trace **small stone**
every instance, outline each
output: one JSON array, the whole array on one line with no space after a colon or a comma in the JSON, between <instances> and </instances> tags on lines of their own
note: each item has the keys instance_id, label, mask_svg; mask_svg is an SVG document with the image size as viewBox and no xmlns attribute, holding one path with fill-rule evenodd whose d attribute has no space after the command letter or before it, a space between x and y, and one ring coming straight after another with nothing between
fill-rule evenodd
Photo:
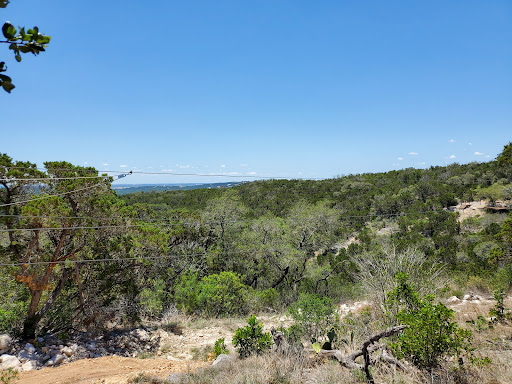
<instances>
[{"instance_id":1,"label":"small stone","mask_svg":"<svg viewBox=\"0 0 512 384\"><path fill-rule=\"evenodd\" d=\"M74 353L73 349L69 347L65 347L61 349L60 352L68 357L71 357Z\"/></svg>"},{"instance_id":2,"label":"small stone","mask_svg":"<svg viewBox=\"0 0 512 384\"><path fill-rule=\"evenodd\" d=\"M45 346L41 348L41 351L46 354L47 352L48 354L49 348Z\"/></svg>"},{"instance_id":3,"label":"small stone","mask_svg":"<svg viewBox=\"0 0 512 384\"><path fill-rule=\"evenodd\" d=\"M36 351L36 350L35 346L29 343L26 344L24 349L29 353L35 353Z\"/></svg>"},{"instance_id":4,"label":"small stone","mask_svg":"<svg viewBox=\"0 0 512 384\"><path fill-rule=\"evenodd\" d=\"M47 361L46 365L50 366L54 366L59 364L63 362L64 361L66 357L64 355L60 354L55 354L51 359Z\"/></svg>"}]
</instances>

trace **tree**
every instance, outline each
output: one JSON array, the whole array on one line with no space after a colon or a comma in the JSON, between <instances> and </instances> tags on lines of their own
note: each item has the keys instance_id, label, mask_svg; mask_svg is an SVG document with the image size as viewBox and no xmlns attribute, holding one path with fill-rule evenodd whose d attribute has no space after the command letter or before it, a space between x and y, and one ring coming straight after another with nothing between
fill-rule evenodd
<instances>
[{"instance_id":1,"label":"tree","mask_svg":"<svg viewBox=\"0 0 512 384\"><path fill-rule=\"evenodd\" d=\"M24 27L20 27L19 31L9 22L5 22L2 27L2 33L5 39L6 40L0 40L0 43L9 44L9 49L13 51L16 61L20 62L22 58L21 54L31 53L37 55L45 50L51 39L51 36L42 35L39 31L38 27L35 27L26 31ZM10 93L15 88L10 77L1 72L6 72L7 68L5 61L0 61L0 85L6 92ZM0 0L0 8L5 8L8 4L10 0Z\"/></svg>"},{"instance_id":2,"label":"tree","mask_svg":"<svg viewBox=\"0 0 512 384\"><path fill-rule=\"evenodd\" d=\"M45 162L46 172L39 171L34 164L14 161L3 153L0 157L0 184L3 188L0 192L0 212L4 214L1 219L8 233L8 246L0 248L0 257L19 264L14 274L16 281L26 286L31 294L23 329L23 337L27 339L35 336L37 325L48 310L53 307L64 286L74 273L79 277L78 264L66 264L66 260L76 260L80 258L93 258L104 251L113 235L112 229L103 227L119 222L95 219L99 217L106 218L119 215L123 205L110 189L111 177L99 176L95 168L74 166L66 162Z\"/></svg>"},{"instance_id":3,"label":"tree","mask_svg":"<svg viewBox=\"0 0 512 384\"><path fill-rule=\"evenodd\" d=\"M508 165L512 165L512 142L509 142L506 146L505 144L503 151L499 154L497 158L498 166L502 167L503 166Z\"/></svg>"},{"instance_id":4,"label":"tree","mask_svg":"<svg viewBox=\"0 0 512 384\"><path fill-rule=\"evenodd\" d=\"M407 358L420 368L431 369L436 367L444 357L459 356L464 352L472 352L471 343L472 335L470 331L459 328L458 324L454 320L454 311L448 308L442 303L433 303L434 296L430 295L421 298L407 280L407 275L399 272L396 276L397 287L388 293L387 306L399 308L395 317L399 323L408 326L398 337L397 341L391 344L391 349L398 358Z\"/></svg>"}]
</instances>

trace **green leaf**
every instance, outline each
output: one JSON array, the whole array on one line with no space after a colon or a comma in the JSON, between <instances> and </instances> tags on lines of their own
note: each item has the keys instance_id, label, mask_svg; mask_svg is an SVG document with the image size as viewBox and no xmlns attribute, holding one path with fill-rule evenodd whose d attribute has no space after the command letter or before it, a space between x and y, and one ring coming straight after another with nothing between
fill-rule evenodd
<instances>
[{"instance_id":1,"label":"green leaf","mask_svg":"<svg viewBox=\"0 0 512 384\"><path fill-rule=\"evenodd\" d=\"M3 81L2 80L1 85L6 92L11 93L11 91L16 87L9 81Z\"/></svg>"},{"instance_id":2,"label":"green leaf","mask_svg":"<svg viewBox=\"0 0 512 384\"><path fill-rule=\"evenodd\" d=\"M312 346L316 353L319 353L321 350L321 346L319 342L316 342L312 344Z\"/></svg>"},{"instance_id":3,"label":"green leaf","mask_svg":"<svg viewBox=\"0 0 512 384\"><path fill-rule=\"evenodd\" d=\"M16 34L16 30L13 25L9 22L5 22L2 28L2 32L5 38L6 38L9 40L14 38Z\"/></svg>"},{"instance_id":4,"label":"green leaf","mask_svg":"<svg viewBox=\"0 0 512 384\"><path fill-rule=\"evenodd\" d=\"M38 35L36 39L36 42L43 45L49 43L51 39L51 36L42 35Z\"/></svg>"}]
</instances>

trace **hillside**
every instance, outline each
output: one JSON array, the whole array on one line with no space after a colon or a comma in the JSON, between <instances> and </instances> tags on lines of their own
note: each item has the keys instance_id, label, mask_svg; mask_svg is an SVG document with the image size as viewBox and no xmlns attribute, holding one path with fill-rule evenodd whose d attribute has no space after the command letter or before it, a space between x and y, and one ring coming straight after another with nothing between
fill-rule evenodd
<instances>
[{"instance_id":1,"label":"hillside","mask_svg":"<svg viewBox=\"0 0 512 384\"><path fill-rule=\"evenodd\" d=\"M340 348L342 369L363 367L360 362L346 360L367 338L386 333L392 342L387 353L409 362L420 377L426 369L454 369L453 359L462 353L466 362L477 361L487 364L486 353L497 357L509 344L489 348L476 335L486 331L486 340L499 337L511 318L505 299L512 285L512 218L509 214L512 191L512 164L497 161L354 175L325 180L276 180L256 181L229 188L140 192L119 196L107 180L99 184L89 175L96 170L63 162L48 162L46 172L28 164L16 162L4 155L0 164L2 193L0 282L5 293L0 298L0 333L14 334L17 341L3 350L13 354L11 360L29 359L32 367L41 368L53 361L70 362L75 358L154 353L157 337L149 350L119 348L116 343L142 326L160 335L159 326L173 332L194 323L210 323L216 319L238 319L229 332L218 333L229 340L250 314L260 314L260 319L286 318L279 331L288 344L307 352L320 340L325 351ZM414 336L442 328L441 323L447 326L448 337L434 343L443 346L432 356L425 354L430 338ZM458 315L457 299L469 305L477 295L486 308L465 318ZM348 315L345 310L351 302L364 300L367 304ZM305 370L309 360L286 362ZM74 345L80 353L66 358L63 354ZM186 336L195 340L199 332L185 331ZM490 371L482 368L474 375L488 375ZM190 358L194 354L184 351L179 359ZM191 349L190 339L178 345ZM387 327L408 337L383 331ZM389 364L397 361L379 354ZM179 320L169 322L169 313ZM479 349L474 356L471 345Z\"/></svg>"}]
</instances>

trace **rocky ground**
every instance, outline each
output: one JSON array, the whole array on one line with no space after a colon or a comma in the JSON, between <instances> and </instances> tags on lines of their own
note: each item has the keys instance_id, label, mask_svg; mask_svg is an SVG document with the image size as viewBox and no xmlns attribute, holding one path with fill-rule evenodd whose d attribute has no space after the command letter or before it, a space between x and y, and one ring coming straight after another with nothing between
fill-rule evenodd
<instances>
[{"instance_id":1,"label":"rocky ground","mask_svg":"<svg viewBox=\"0 0 512 384\"><path fill-rule=\"evenodd\" d=\"M245 324L246 319L190 320L181 318L179 322L172 322L155 326L125 330L115 330L96 337L86 333L79 333L61 336L49 335L38 338L29 343L16 340L7 335L0 335L0 371L11 368L21 371L18 383L125 383L136 375L144 372L152 376L165 378L172 374L187 372L211 364L200 359L207 346L212 346L217 339L224 338L229 349L233 350L231 340L235 330ZM494 303L491 299L473 295L467 295L461 300L455 297L449 298L446 303L455 310L460 320L467 320L468 313L487 313L488 309ZM258 317L268 331L271 327L290 326L291 320L287 317L275 315L267 315ZM368 305L367 301L340 305L339 312L342 317L351 312L358 312Z\"/></svg>"}]
</instances>

